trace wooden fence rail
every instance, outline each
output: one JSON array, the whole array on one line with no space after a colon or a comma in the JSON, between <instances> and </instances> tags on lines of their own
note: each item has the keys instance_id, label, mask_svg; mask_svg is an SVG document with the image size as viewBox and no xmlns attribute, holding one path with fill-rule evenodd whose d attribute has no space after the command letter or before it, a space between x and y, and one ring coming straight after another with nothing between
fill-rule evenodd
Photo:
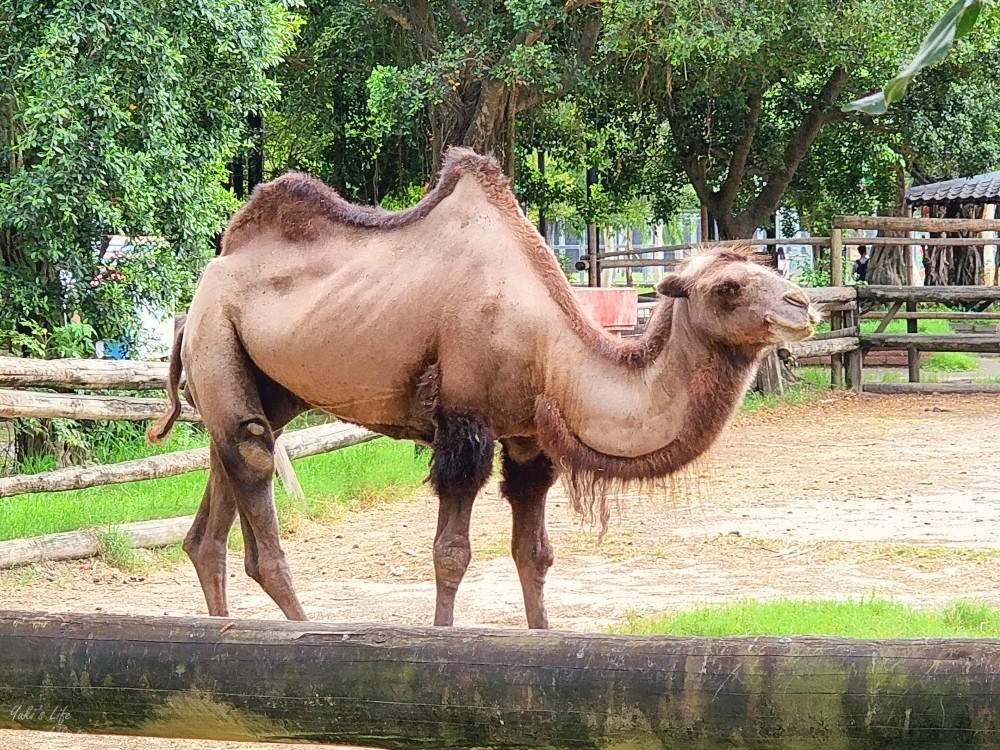
<instances>
[{"instance_id":1,"label":"wooden fence rail","mask_svg":"<svg viewBox=\"0 0 1000 750\"><path fill-rule=\"evenodd\" d=\"M1000 287L994 286L883 286L871 285L856 287L858 300L862 302L883 303L905 302L916 303L972 302L1000 301Z\"/></svg>"},{"instance_id":2,"label":"wooden fence rail","mask_svg":"<svg viewBox=\"0 0 1000 750\"><path fill-rule=\"evenodd\" d=\"M80 395L73 393L47 393L8 389L0 390L0 418L19 418L93 420L141 421L159 418L167 410L167 402L163 399L117 396L91 395ZM179 421L198 422L201 417L183 401Z\"/></svg>"},{"instance_id":3,"label":"wooden fence rail","mask_svg":"<svg viewBox=\"0 0 1000 750\"><path fill-rule=\"evenodd\" d=\"M10 357L0 357L0 388L23 388L27 387L64 388L87 390L166 390L168 363L123 360L74 359L44 360Z\"/></svg>"},{"instance_id":4,"label":"wooden fence rail","mask_svg":"<svg viewBox=\"0 0 1000 750\"><path fill-rule=\"evenodd\" d=\"M189 450L178 451L113 464L89 466L77 466L40 473L0 477L0 498L30 493L72 490L110 484L116 484L168 477L207 469L209 465L208 447ZM291 459L316 455L376 439L378 435L362 428L340 423L335 423L286 432L281 437L281 442Z\"/></svg>"},{"instance_id":5,"label":"wooden fence rail","mask_svg":"<svg viewBox=\"0 0 1000 750\"><path fill-rule=\"evenodd\" d=\"M0 612L0 728L238 741L333 743L411 750L415 748L612 748L689 750L722 747L764 747L774 750L845 747L917 750L942 747L996 748L1000 740L1000 641L990 640L867 641L830 638L689 638L329 624L242 620Z\"/></svg>"}]
</instances>

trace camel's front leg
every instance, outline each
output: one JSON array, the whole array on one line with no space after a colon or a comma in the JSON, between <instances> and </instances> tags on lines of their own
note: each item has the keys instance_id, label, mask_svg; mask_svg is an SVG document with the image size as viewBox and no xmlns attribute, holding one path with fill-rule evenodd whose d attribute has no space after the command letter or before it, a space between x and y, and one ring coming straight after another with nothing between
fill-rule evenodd
<instances>
[{"instance_id":1,"label":"camel's front leg","mask_svg":"<svg viewBox=\"0 0 1000 750\"><path fill-rule=\"evenodd\" d=\"M545 523L545 504L547 493L557 476L554 465L540 450L533 440L518 439L503 442L503 480L500 491L510 502L513 516L512 555L516 564L524 598L526 615L529 628L548 629L548 620L544 602L544 587L547 571L553 563L553 551L548 539Z\"/></svg>"},{"instance_id":2,"label":"camel's front leg","mask_svg":"<svg viewBox=\"0 0 1000 750\"><path fill-rule=\"evenodd\" d=\"M469 414L441 413L438 417L438 425L434 440L431 464L431 482L439 498L438 524L433 549L437 590L434 625L449 626L453 624L456 593L471 559L469 530L472 508L477 494L489 478L492 468L494 440L485 424Z\"/></svg>"}]
</instances>

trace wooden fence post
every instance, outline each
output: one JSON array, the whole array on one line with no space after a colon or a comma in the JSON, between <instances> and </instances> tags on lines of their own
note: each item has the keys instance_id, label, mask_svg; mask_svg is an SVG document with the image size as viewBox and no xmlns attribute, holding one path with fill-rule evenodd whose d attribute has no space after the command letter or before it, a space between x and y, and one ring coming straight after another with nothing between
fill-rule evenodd
<instances>
[{"instance_id":1,"label":"wooden fence post","mask_svg":"<svg viewBox=\"0 0 1000 750\"><path fill-rule=\"evenodd\" d=\"M831 230L830 243L830 260L831 286L836 287L843 286L843 230L834 226ZM843 388L843 355L836 354L831 357L831 387L835 389ZM842 313L834 311L830 313L830 326L832 330L844 327L844 321Z\"/></svg>"},{"instance_id":2,"label":"wooden fence post","mask_svg":"<svg viewBox=\"0 0 1000 750\"><path fill-rule=\"evenodd\" d=\"M921 354L915 347L910 347L907 351L908 373L909 382L914 383L920 383L920 368ZM916 334L918 331L918 320L914 318L907 318L907 334ZM905 302L906 311L912 313L917 311L917 304L914 300Z\"/></svg>"}]
</instances>

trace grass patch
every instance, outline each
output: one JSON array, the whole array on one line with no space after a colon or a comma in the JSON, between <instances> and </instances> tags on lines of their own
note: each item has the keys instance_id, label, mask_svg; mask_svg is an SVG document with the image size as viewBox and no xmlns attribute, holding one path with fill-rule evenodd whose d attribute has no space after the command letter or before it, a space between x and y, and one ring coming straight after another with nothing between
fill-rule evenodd
<instances>
[{"instance_id":1,"label":"grass patch","mask_svg":"<svg viewBox=\"0 0 1000 750\"><path fill-rule=\"evenodd\" d=\"M650 619L629 614L624 624L613 631L622 634L651 634L716 637L737 636L781 636L806 635L863 638L990 637L1000 636L1000 612L984 605L959 601L940 609L921 609L875 597L854 601L793 600L785 599L771 602L743 601L734 604L704 607Z\"/></svg>"},{"instance_id":2,"label":"grass patch","mask_svg":"<svg viewBox=\"0 0 1000 750\"><path fill-rule=\"evenodd\" d=\"M952 334L953 330L949 321L945 320L917 320L917 333L938 334ZM889 334L907 334L907 320L893 319L882 333ZM876 319L862 319L861 324L861 333L874 333L881 321ZM817 333L830 331L830 325L828 321L823 321L814 328Z\"/></svg>"},{"instance_id":3,"label":"grass patch","mask_svg":"<svg viewBox=\"0 0 1000 750\"><path fill-rule=\"evenodd\" d=\"M741 405L741 411L745 413L751 413L763 410L780 408L786 406L796 406L812 402L820 398L823 394L809 385L788 386L782 395L764 394L754 391L748 391Z\"/></svg>"},{"instance_id":4,"label":"grass patch","mask_svg":"<svg viewBox=\"0 0 1000 750\"><path fill-rule=\"evenodd\" d=\"M831 384L831 368L820 366L807 366L796 369L795 374L805 382L811 385L824 388L828 388Z\"/></svg>"},{"instance_id":5,"label":"grass patch","mask_svg":"<svg viewBox=\"0 0 1000 750\"><path fill-rule=\"evenodd\" d=\"M174 517L193 514L200 503L207 476L205 471L168 478L64 492L15 496L3 501L4 512L0 516L0 541L87 528L101 528L139 521ZM383 439L294 462L296 472L308 499L303 510L310 518L325 519L354 505L399 499L416 491L427 472L427 456L415 456L412 443ZM195 446L204 439L180 429L162 446L132 446L131 452L119 445L114 456L106 454L101 458L120 461L140 457L139 447L148 455ZM276 481L276 502L280 518L287 520L296 510ZM231 544L238 547L242 540L233 540Z\"/></svg>"},{"instance_id":6,"label":"grass patch","mask_svg":"<svg viewBox=\"0 0 1000 750\"><path fill-rule=\"evenodd\" d=\"M123 571L130 572L142 571L148 568L148 563L133 546L131 541L121 530L114 528L109 528L98 533L100 548L100 557L109 565Z\"/></svg>"},{"instance_id":7,"label":"grass patch","mask_svg":"<svg viewBox=\"0 0 1000 750\"><path fill-rule=\"evenodd\" d=\"M979 361L974 357L964 353L936 352L926 357L922 364L922 368L930 371L941 372L970 372L980 370Z\"/></svg>"}]
</instances>

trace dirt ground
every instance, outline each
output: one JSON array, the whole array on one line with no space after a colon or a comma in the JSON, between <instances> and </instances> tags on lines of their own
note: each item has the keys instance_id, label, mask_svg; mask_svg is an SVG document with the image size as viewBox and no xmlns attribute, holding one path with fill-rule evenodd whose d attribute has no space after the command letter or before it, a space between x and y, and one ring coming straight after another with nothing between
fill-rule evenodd
<instances>
[{"instance_id":1,"label":"dirt ground","mask_svg":"<svg viewBox=\"0 0 1000 750\"><path fill-rule=\"evenodd\" d=\"M1000 606L1000 455L995 438L1000 427L1000 399L989 396L868 397L837 396L817 403L741 415L699 472L662 497L624 497L602 544L574 518L561 492L554 490L549 501L549 529L557 560L548 577L547 602L553 628L591 630L619 621L629 611L648 614L705 603L786 596L855 597L876 594L927 606L959 598ZM303 605L314 619L427 624L433 611L431 548L436 506L425 497L355 512L333 525L302 524L287 537L286 547ZM94 560L47 566L36 580L23 584L15 572L0 575L0 608L191 616L205 611L194 571L186 561L139 577L122 574ZM523 627L520 587L509 554L509 512L493 484L479 498L473 518L473 561L459 594L455 623ZM247 750L258 745L0 732L0 748L12 750ZM233 560L229 601L233 617L278 617L280 612Z\"/></svg>"}]
</instances>

